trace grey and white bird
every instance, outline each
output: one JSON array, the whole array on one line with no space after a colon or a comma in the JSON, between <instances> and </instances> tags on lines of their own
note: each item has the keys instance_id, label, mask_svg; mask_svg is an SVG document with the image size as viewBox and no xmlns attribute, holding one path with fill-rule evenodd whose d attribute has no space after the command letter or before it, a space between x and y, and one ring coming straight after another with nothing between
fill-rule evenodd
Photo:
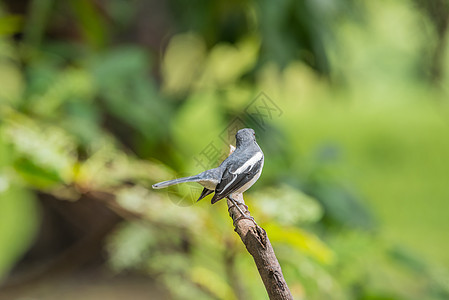
<instances>
[{"instance_id":1,"label":"grey and white bird","mask_svg":"<svg viewBox=\"0 0 449 300\"><path fill-rule=\"evenodd\" d=\"M238 131L236 135L236 148L233 153L229 156L216 168L208 170L196 175L157 183L152 186L155 189L163 188L181 183L194 182L201 184L204 188L198 200L198 201L210 194L215 193L212 198L211 203L213 204L224 198L229 198L239 210L243 217L246 217L236 203L233 195L245 192L259 179L264 165L264 154L256 141L254 129L246 128Z\"/></svg>"}]
</instances>

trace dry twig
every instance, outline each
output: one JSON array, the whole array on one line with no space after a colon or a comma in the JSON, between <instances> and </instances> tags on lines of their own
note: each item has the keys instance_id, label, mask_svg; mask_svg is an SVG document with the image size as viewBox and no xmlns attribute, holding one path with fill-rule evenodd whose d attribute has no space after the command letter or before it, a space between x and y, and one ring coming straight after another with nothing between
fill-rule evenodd
<instances>
[{"instance_id":1,"label":"dry twig","mask_svg":"<svg viewBox=\"0 0 449 300\"><path fill-rule=\"evenodd\" d=\"M231 201L227 199L228 209L229 213L234 222L235 230L239 235L247 250L253 257L270 299L293 299L293 298L284 278L280 265L276 257L272 246L268 238L266 231L251 220L247 219L236 220L241 214ZM234 199L244 204L242 193L234 196ZM240 208L244 211L247 216L251 216L246 206L239 204Z\"/></svg>"}]
</instances>

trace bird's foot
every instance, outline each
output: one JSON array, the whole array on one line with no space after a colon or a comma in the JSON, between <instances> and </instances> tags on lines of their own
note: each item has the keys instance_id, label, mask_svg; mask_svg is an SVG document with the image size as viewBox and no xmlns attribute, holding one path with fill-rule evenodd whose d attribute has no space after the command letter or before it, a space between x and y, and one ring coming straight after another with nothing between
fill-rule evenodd
<instances>
[{"instance_id":1,"label":"bird's foot","mask_svg":"<svg viewBox=\"0 0 449 300\"><path fill-rule=\"evenodd\" d=\"M248 211L248 206L244 203L237 200L234 201L238 204L236 205L241 205L246 209L244 210Z\"/></svg>"},{"instance_id":2,"label":"bird's foot","mask_svg":"<svg viewBox=\"0 0 449 300\"><path fill-rule=\"evenodd\" d=\"M235 202L233 202L233 204L228 207L228 212L229 212L231 208L235 207L243 214L244 214L241 210L240 205L244 207L245 209L245 211L249 211L249 209L247 205L241 202L239 202L235 200Z\"/></svg>"},{"instance_id":3,"label":"bird's foot","mask_svg":"<svg viewBox=\"0 0 449 300\"><path fill-rule=\"evenodd\" d=\"M234 227L236 227L236 226L238 222L239 221L243 219L247 219L252 221L255 225L257 225L253 217L251 216L244 215L240 215L240 216L234 219L233 222Z\"/></svg>"},{"instance_id":4,"label":"bird's foot","mask_svg":"<svg viewBox=\"0 0 449 300\"><path fill-rule=\"evenodd\" d=\"M240 213L240 214L241 215L234 219L233 224L235 228L236 226L236 224L242 219L248 219L252 221L255 225L257 225L253 217L251 216L247 216L242 210L239 205L240 205L244 206L246 211L249 212L248 210L248 206L245 204L232 198L233 197L228 197L231 201L233 203L232 205L228 207L228 212L230 212L230 209L234 207L236 207Z\"/></svg>"}]
</instances>

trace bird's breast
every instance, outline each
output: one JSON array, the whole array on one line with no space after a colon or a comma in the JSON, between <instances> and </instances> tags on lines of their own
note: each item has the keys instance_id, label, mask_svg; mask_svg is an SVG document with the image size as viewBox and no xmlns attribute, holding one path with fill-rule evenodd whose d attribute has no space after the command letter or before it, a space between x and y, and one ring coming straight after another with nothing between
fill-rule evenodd
<instances>
[{"instance_id":1,"label":"bird's breast","mask_svg":"<svg viewBox=\"0 0 449 300\"><path fill-rule=\"evenodd\" d=\"M257 173L255 174L253 178L252 178L239 189L235 191L235 194L243 193L244 192L250 188L259 178L262 172L264 161L263 154L262 156L262 160L261 165Z\"/></svg>"}]
</instances>

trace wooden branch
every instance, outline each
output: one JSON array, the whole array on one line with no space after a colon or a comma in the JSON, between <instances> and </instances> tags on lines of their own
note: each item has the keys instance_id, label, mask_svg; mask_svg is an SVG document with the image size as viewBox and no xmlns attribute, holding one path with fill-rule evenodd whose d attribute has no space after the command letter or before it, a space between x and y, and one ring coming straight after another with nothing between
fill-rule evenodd
<instances>
[{"instance_id":1,"label":"wooden branch","mask_svg":"<svg viewBox=\"0 0 449 300\"><path fill-rule=\"evenodd\" d=\"M293 299L290 291L283 276L281 268L267 235L266 231L251 220L247 219L243 219L237 220L241 215L237 208L233 204L230 200L227 200L229 214L233 220L235 228L234 230L238 233L247 250L253 257L267 292L270 299ZM234 196L234 199L244 204L242 193ZM239 206L246 215L251 216L246 206L239 204Z\"/></svg>"}]
</instances>

